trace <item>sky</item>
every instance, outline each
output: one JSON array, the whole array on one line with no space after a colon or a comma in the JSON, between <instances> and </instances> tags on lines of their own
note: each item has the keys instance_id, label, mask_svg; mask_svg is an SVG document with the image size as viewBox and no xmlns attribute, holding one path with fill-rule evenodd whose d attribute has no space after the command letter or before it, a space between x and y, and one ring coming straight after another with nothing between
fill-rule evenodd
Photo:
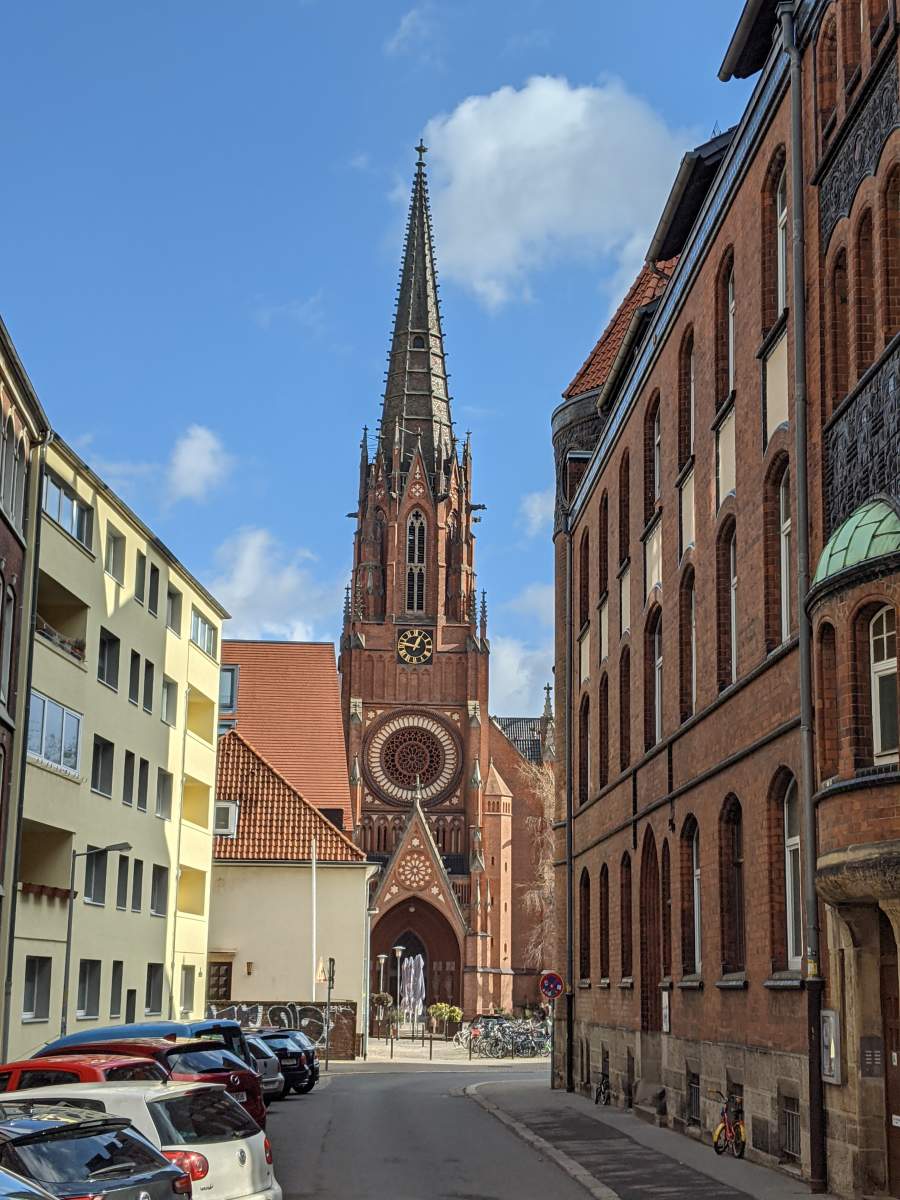
<instances>
[{"instance_id":1,"label":"sky","mask_svg":"<svg viewBox=\"0 0 900 1200\"><path fill-rule=\"evenodd\" d=\"M539 713L552 662L552 462L549 417L639 267L684 151L739 120L751 85L716 79L742 0L652 0L623 6L616 0L369 0L157 0L153 5L109 0L10 5L4 13L3 183L0 187L0 310L53 425L233 614L229 636L333 640L339 635L343 589L350 573L361 430L378 419L406 212L418 138L425 137L454 420L458 432L473 431L474 500L488 506L478 527L477 570L488 595L492 713Z\"/></svg>"}]
</instances>

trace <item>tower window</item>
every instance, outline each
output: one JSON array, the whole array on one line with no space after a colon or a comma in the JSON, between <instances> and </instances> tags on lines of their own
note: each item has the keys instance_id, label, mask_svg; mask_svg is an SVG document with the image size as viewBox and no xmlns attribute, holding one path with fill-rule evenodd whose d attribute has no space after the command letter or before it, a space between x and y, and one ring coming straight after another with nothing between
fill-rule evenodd
<instances>
[{"instance_id":1,"label":"tower window","mask_svg":"<svg viewBox=\"0 0 900 1200\"><path fill-rule=\"evenodd\" d=\"M425 349L425 338L421 335L414 335L412 342L412 347L415 349Z\"/></svg>"},{"instance_id":2,"label":"tower window","mask_svg":"<svg viewBox=\"0 0 900 1200\"><path fill-rule=\"evenodd\" d=\"M406 607L409 612L425 612L425 539L426 529L423 515L418 509L410 515L407 525L407 590Z\"/></svg>"}]
</instances>

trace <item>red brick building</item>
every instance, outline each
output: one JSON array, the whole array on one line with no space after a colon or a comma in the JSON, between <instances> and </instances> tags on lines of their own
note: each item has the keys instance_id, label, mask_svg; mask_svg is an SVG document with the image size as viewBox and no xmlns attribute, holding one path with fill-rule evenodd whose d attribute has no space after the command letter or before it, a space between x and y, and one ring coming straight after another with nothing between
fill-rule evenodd
<instances>
[{"instance_id":1,"label":"red brick building","mask_svg":"<svg viewBox=\"0 0 900 1200\"><path fill-rule=\"evenodd\" d=\"M673 1127L709 1131L719 1109L713 1088L743 1097L750 1156L802 1170L820 1191L900 1193L900 1032L897 954L900 912L896 614L900 589L900 121L896 12L889 0L747 0L719 76L759 76L739 125L686 154L636 282L552 416L557 470L557 769L559 953L570 957L568 1006L561 1006L557 1083L587 1089L607 1070L620 1101L658 1109Z\"/></svg>"}]
</instances>

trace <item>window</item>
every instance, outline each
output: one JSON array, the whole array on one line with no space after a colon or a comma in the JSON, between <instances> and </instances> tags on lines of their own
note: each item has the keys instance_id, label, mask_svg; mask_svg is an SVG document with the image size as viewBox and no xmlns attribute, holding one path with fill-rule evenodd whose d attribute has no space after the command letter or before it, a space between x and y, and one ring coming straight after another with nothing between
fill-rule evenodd
<instances>
[{"instance_id":1,"label":"window","mask_svg":"<svg viewBox=\"0 0 900 1200\"><path fill-rule=\"evenodd\" d=\"M783 1157L799 1163L801 1154L801 1135L799 1098L782 1095L779 1118L781 1150Z\"/></svg>"},{"instance_id":2,"label":"window","mask_svg":"<svg viewBox=\"0 0 900 1200\"><path fill-rule=\"evenodd\" d=\"M137 706L140 695L140 667L141 661L140 654L136 651L132 649L130 658L129 679L129 701Z\"/></svg>"},{"instance_id":3,"label":"window","mask_svg":"<svg viewBox=\"0 0 900 1200\"><path fill-rule=\"evenodd\" d=\"M629 559L630 503L630 476L629 457L627 451L622 457L619 470L619 561L622 565Z\"/></svg>"},{"instance_id":4,"label":"window","mask_svg":"<svg viewBox=\"0 0 900 1200\"><path fill-rule=\"evenodd\" d=\"M101 975L101 960L81 959L79 965L79 972L77 1006L77 1017L82 1018L96 1018L99 1014L100 983Z\"/></svg>"},{"instance_id":5,"label":"window","mask_svg":"<svg viewBox=\"0 0 900 1200\"><path fill-rule=\"evenodd\" d=\"M144 604L146 582L146 557L144 553L138 550L136 555L134 597L136 602Z\"/></svg>"},{"instance_id":6,"label":"window","mask_svg":"<svg viewBox=\"0 0 900 1200\"><path fill-rule=\"evenodd\" d=\"M850 84L854 75L860 67L861 53L861 34L864 21L864 15L863 10L864 0L850 0L844 6L843 50L844 54L844 75L845 87Z\"/></svg>"},{"instance_id":7,"label":"window","mask_svg":"<svg viewBox=\"0 0 900 1200\"><path fill-rule=\"evenodd\" d=\"M172 814L173 780L172 774L158 767L157 776L156 815L164 819L170 819Z\"/></svg>"},{"instance_id":8,"label":"window","mask_svg":"<svg viewBox=\"0 0 900 1200\"><path fill-rule=\"evenodd\" d=\"M603 864L600 874L599 899L600 931L600 975L602 979L608 979L610 974L609 883L609 874L607 865Z\"/></svg>"},{"instance_id":9,"label":"window","mask_svg":"<svg viewBox=\"0 0 900 1200\"><path fill-rule=\"evenodd\" d=\"M48 1020L49 1016L52 961L51 957L27 955L25 962L25 976L22 1019L28 1021Z\"/></svg>"},{"instance_id":10,"label":"window","mask_svg":"<svg viewBox=\"0 0 900 1200\"><path fill-rule=\"evenodd\" d=\"M832 274L831 295L831 412L839 405L849 391L849 298L846 250L841 249L835 258Z\"/></svg>"},{"instance_id":11,"label":"window","mask_svg":"<svg viewBox=\"0 0 900 1200\"><path fill-rule=\"evenodd\" d=\"M81 715L66 708L38 692L32 690L29 706L28 739L28 754L69 772L77 773L80 765L80 739Z\"/></svg>"},{"instance_id":12,"label":"window","mask_svg":"<svg viewBox=\"0 0 900 1200\"><path fill-rule=\"evenodd\" d=\"M107 865L107 853L98 848L88 845L86 849L85 860L85 893L84 898L87 903L104 906L106 897Z\"/></svg>"},{"instance_id":13,"label":"window","mask_svg":"<svg viewBox=\"0 0 900 1200\"><path fill-rule=\"evenodd\" d=\"M147 968L145 998L145 1015L157 1015L162 1013L163 989L163 963L148 963Z\"/></svg>"},{"instance_id":14,"label":"window","mask_svg":"<svg viewBox=\"0 0 900 1200\"><path fill-rule=\"evenodd\" d=\"M108 523L107 528L104 561L104 570L121 585L124 581L125 539L112 525Z\"/></svg>"},{"instance_id":15,"label":"window","mask_svg":"<svg viewBox=\"0 0 900 1200\"><path fill-rule=\"evenodd\" d=\"M661 741L663 725L663 694L662 690L663 670L662 612L657 606L649 618L647 627L645 667L646 671L645 690L645 745L647 749Z\"/></svg>"},{"instance_id":16,"label":"window","mask_svg":"<svg viewBox=\"0 0 900 1200\"><path fill-rule=\"evenodd\" d=\"M694 575L693 568L688 568L683 577L680 590L680 686L681 720L685 721L692 716L696 708L696 605Z\"/></svg>"},{"instance_id":17,"label":"window","mask_svg":"<svg viewBox=\"0 0 900 1200\"><path fill-rule=\"evenodd\" d=\"M132 894L131 903L132 911L137 912L141 912L142 904L143 864L142 860L135 859L133 866L132 877Z\"/></svg>"},{"instance_id":18,"label":"window","mask_svg":"<svg viewBox=\"0 0 900 1200\"><path fill-rule=\"evenodd\" d=\"M162 688L162 708L161 719L170 726L175 726L177 719L177 684L164 676Z\"/></svg>"},{"instance_id":19,"label":"window","mask_svg":"<svg viewBox=\"0 0 900 1200\"><path fill-rule=\"evenodd\" d=\"M45 475L43 497L43 511L68 533L88 549L91 549L92 541L93 509L78 497L75 492L50 472Z\"/></svg>"},{"instance_id":20,"label":"window","mask_svg":"<svg viewBox=\"0 0 900 1200\"><path fill-rule=\"evenodd\" d=\"M735 426L736 418L734 406L730 406L716 427L716 504L718 509L726 498L736 492L736 465Z\"/></svg>"},{"instance_id":21,"label":"window","mask_svg":"<svg viewBox=\"0 0 900 1200\"><path fill-rule=\"evenodd\" d=\"M425 546L426 528L424 518L420 511L416 510L410 516L407 523L407 588L406 607L409 612L425 612Z\"/></svg>"},{"instance_id":22,"label":"window","mask_svg":"<svg viewBox=\"0 0 900 1200\"><path fill-rule=\"evenodd\" d=\"M167 911L169 882L169 869L163 866L154 865L152 869L150 907L151 914L158 916L165 916Z\"/></svg>"},{"instance_id":23,"label":"window","mask_svg":"<svg viewBox=\"0 0 900 1200\"><path fill-rule=\"evenodd\" d=\"M109 1014L111 1018L121 1016L121 1006L123 983L123 962L119 960L113 960L111 967L110 1001Z\"/></svg>"},{"instance_id":24,"label":"window","mask_svg":"<svg viewBox=\"0 0 900 1200\"><path fill-rule=\"evenodd\" d=\"M95 735L93 742L91 785L92 790L110 798L112 793L114 758L114 747L113 743L99 735Z\"/></svg>"},{"instance_id":25,"label":"window","mask_svg":"<svg viewBox=\"0 0 900 1200\"><path fill-rule=\"evenodd\" d=\"M835 628L830 622L823 622L817 632L815 713L816 717L816 745L819 757L819 781L823 782L831 779L838 773L839 745L839 726L835 700L837 694L837 651Z\"/></svg>"},{"instance_id":26,"label":"window","mask_svg":"<svg viewBox=\"0 0 900 1200\"><path fill-rule=\"evenodd\" d=\"M180 1005L182 1014L190 1014L194 1008L195 986L195 966L183 964L181 968L181 984L180 993L181 1001Z\"/></svg>"},{"instance_id":27,"label":"window","mask_svg":"<svg viewBox=\"0 0 900 1200\"><path fill-rule=\"evenodd\" d=\"M870 637L873 749L876 762L896 761L898 757L898 679L896 613L893 607L884 607L872 618L869 631Z\"/></svg>"},{"instance_id":28,"label":"window","mask_svg":"<svg viewBox=\"0 0 900 1200\"><path fill-rule=\"evenodd\" d=\"M701 1121L701 1092L700 1077L698 1073L687 1070L687 1084L688 1104L687 1121L689 1125L699 1126Z\"/></svg>"},{"instance_id":29,"label":"window","mask_svg":"<svg viewBox=\"0 0 900 1200\"><path fill-rule=\"evenodd\" d=\"M138 782L138 790L137 807L138 811L146 812L148 805L149 775L149 762L145 759L141 758L139 761Z\"/></svg>"},{"instance_id":30,"label":"window","mask_svg":"<svg viewBox=\"0 0 900 1200\"><path fill-rule=\"evenodd\" d=\"M601 679L598 696L599 718L598 773L600 788L606 787L609 777L609 684L608 677L605 672Z\"/></svg>"},{"instance_id":31,"label":"window","mask_svg":"<svg viewBox=\"0 0 900 1200\"><path fill-rule=\"evenodd\" d=\"M632 923L632 895L631 862L630 855L626 852L621 859L620 888L620 940L621 974L622 979L629 979L633 977L632 947L633 940Z\"/></svg>"},{"instance_id":32,"label":"window","mask_svg":"<svg viewBox=\"0 0 900 1200\"><path fill-rule=\"evenodd\" d=\"M14 635L16 608L15 593L11 587L7 587L4 594L2 640L0 644L0 702L9 706L13 688L12 673L12 650Z\"/></svg>"},{"instance_id":33,"label":"window","mask_svg":"<svg viewBox=\"0 0 900 1200\"><path fill-rule=\"evenodd\" d=\"M585 804L589 797L590 745L590 709L589 700L586 695L582 701L579 716L579 747L578 770L578 801L580 805Z\"/></svg>"},{"instance_id":34,"label":"window","mask_svg":"<svg viewBox=\"0 0 900 1200\"><path fill-rule=\"evenodd\" d=\"M182 593L170 584L167 589L166 612L166 623L168 628L180 636L182 625Z\"/></svg>"},{"instance_id":35,"label":"window","mask_svg":"<svg viewBox=\"0 0 900 1200\"><path fill-rule=\"evenodd\" d=\"M626 567L621 573L619 581L620 637L630 630L630 567Z\"/></svg>"},{"instance_id":36,"label":"window","mask_svg":"<svg viewBox=\"0 0 900 1200\"><path fill-rule=\"evenodd\" d=\"M214 832L216 836L232 837L236 835L238 815L238 803L231 801L219 801L215 803Z\"/></svg>"},{"instance_id":37,"label":"window","mask_svg":"<svg viewBox=\"0 0 900 1200\"><path fill-rule=\"evenodd\" d=\"M582 630L589 621L590 577L590 549L589 534L586 529L581 536L579 555L579 611L578 626Z\"/></svg>"},{"instance_id":38,"label":"window","mask_svg":"<svg viewBox=\"0 0 900 1200\"><path fill-rule=\"evenodd\" d=\"M237 723L235 720L222 720L220 719L217 724L217 736L220 737L226 734L231 730L235 728Z\"/></svg>"},{"instance_id":39,"label":"window","mask_svg":"<svg viewBox=\"0 0 900 1200\"><path fill-rule=\"evenodd\" d=\"M128 890L129 857L121 853L118 858L116 897L116 908L123 911L127 906Z\"/></svg>"},{"instance_id":40,"label":"window","mask_svg":"<svg viewBox=\"0 0 900 1200\"><path fill-rule=\"evenodd\" d=\"M153 705L154 683L155 668L153 663L145 659L144 669L143 690L143 708L145 712L151 713Z\"/></svg>"},{"instance_id":41,"label":"window","mask_svg":"<svg viewBox=\"0 0 900 1200\"><path fill-rule=\"evenodd\" d=\"M158 613L159 599L160 573L159 568L155 565L151 563L149 573L148 603L147 604L148 612L155 617Z\"/></svg>"},{"instance_id":42,"label":"window","mask_svg":"<svg viewBox=\"0 0 900 1200\"><path fill-rule=\"evenodd\" d=\"M207 965L207 998L210 1002L219 1003L230 1003L231 996L232 962L210 961Z\"/></svg>"},{"instance_id":43,"label":"window","mask_svg":"<svg viewBox=\"0 0 900 1200\"><path fill-rule=\"evenodd\" d=\"M776 232L776 295L777 315L781 314L787 306L788 244L787 205L787 172L785 167L782 171L777 184L775 200Z\"/></svg>"},{"instance_id":44,"label":"window","mask_svg":"<svg viewBox=\"0 0 900 1200\"><path fill-rule=\"evenodd\" d=\"M729 399L735 387L735 340L736 288L733 249L729 248L721 261L716 282L716 383L715 404L718 409Z\"/></svg>"},{"instance_id":45,"label":"window","mask_svg":"<svg viewBox=\"0 0 900 1200\"><path fill-rule=\"evenodd\" d=\"M598 530L598 568L599 594L601 598L607 594L609 589L609 555L608 551L609 539L609 508L608 495L605 491L601 498L599 509Z\"/></svg>"},{"instance_id":46,"label":"window","mask_svg":"<svg viewBox=\"0 0 900 1200\"><path fill-rule=\"evenodd\" d=\"M779 531L780 599L781 641L787 641L790 636L791 624L791 510L789 469L785 468L780 481L778 493L779 501Z\"/></svg>"},{"instance_id":47,"label":"window","mask_svg":"<svg viewBox=\"0 0 900 1200\"><path fill-rule=\"evenodd\" d=\"M118 685L120 640L107 630L101 627L99 638L98 665L98 680L116 690Z\"/></svg>"},{"instance_id":48,"label":"window","mask_svg":"<svg viewBox=\"0 0 900 1200\"><path fill-rule=\"evenodd\" d=\"M133 752L129 751L125 751L124 759L123 782L123 803L130 806L133 804L134 781L135 756Z\"/></svg>"},{"instance_id":49,"label":"window","mask_svg":"<svg viewBox=\"0 0 900 1200\"><path fill-rule=\"evenodd\" d=\"M630 725L631 721L630 708L631 689L630 672L630 654L628 646L623 648L620 663L619 696L619 732L620 754L620 770L625 770L630 762Z\"/></svg>"},{"instance_id":50,"label":"window","mask_svg":"<svg viewBox=\"0 0 900 1200\"><path fill-rule=\"evenodd\" d=\"M744 971L746 960L745 929L743 832L741 804L734 795L725 798L720 818L720 853L722 964L724 973Z\"/></svg>"},{"instance_id":51,"label":"window","mask_svg":"<svg viewBox=\"0 0 900 1200\"><path fill-rule=\"evenodd\" d=\"M701 917L700 838L697 821L690 815L683 826L681 838L682 894L682 968L685 975L699 974L702 966Z\"/></svg>"},{"instance_id":52,"label":"window","mask_svg":"<svg viewBox=\"0 0 900 1200\"><path fill-rule=\"evenodd\" d=\"M590 877L587 869L582 869L579 886L579 980L584 981L589 981L591 977L591 916Z\"/></svg>"},{"instance_id":53,"label":"window","mask_svg":"<svg viewBox=\"0 0 900 1200\"><path fill-rule=\"evenodd\" d=\"M734 270L733 266L728 276L727 285L727 374L728 394L735 390L735 318L736 310Z\"/></svg>"},{"instance_id":54,"label":"window","mask_svg":"<svg viewBox=\"0 0 900 1200\"><path fill-rule=\"evenodd\" d=\"M672 973L672 935L671 866L668 840L664 840L661 855L661 919L662 923L661 958L662 974L664 978L670 978Z\"/></svg>"},{"instance_id":55,"label":"window","mask_svg":"<svg viewBox=\"0 0 900 1200\"><path fill-rule=\"evenodd\" d=\"M659 394L655 393L650 402L645 416L644 439L644 521L645 525L651 520L661 493L661 423Z\"/></svg>"},{"instance_id":56,"label":"window","mask_svg":"<svg viewBox=\"0 0 900 1200\"><path fill-rule=\"evenodd\" d=\"M191 626L191 640L201 649L211 657L215 658L217 647L217 635L215 627L196 609L192 609Z\"/></svg>"},{"instance_id":57,"label":"window","mask_svg":"<svg viewBox=\"0 0 900 1200\"><path fill-rule=\"evenodd\" d=\"M238 672L238 666L223 666L220 672L219 697L219 705L221 711L228 712L234 711L236 707Z\"/></svg>"},{"instance_id":58,"label":"window","mask_svg":"<svg viewBox=\"0 0 900 1200\"><path fill-rule=\"evenodd\" d=\"M719 537L717 557L718 655L719 660L718 669L720 690L728 686L737 679L737 567L736 529L733 521L726 524Z\"/></svg>"},{"instance_id":59,"label":"window","mask_svg":"<svg viewBox=\"0 0 900 1200\"><path fill-rule=\"evenodd\" d=\"M875 359L875 296L873 227L872 210L867 208L860 220L857 233L856 278L856 378L860 377Z\"/></svg>"},{"instance_id":60,"label":"window","mask_svg":"<svg viewBox=\"0 0 900 1200\"><path fill-rule=\"evenodd\" d=\"M695 400L695 362L693 329L689 328L682 342L680 359L679 376L678 435L678 461L679 471L684 468L694 452Z\"/></svg>"},{"instance_id":61,"label":"window","mask_svg":"<svg viewBox=\"0 0 900 1200\"><path fill-rule=\"evenodd\" d=\"M895 166L889 175L883 196L882 209L882 225L884 242L882 250L884 291L884 344L890 341L900 328L900 167Z\"/></svg>"}]
</instances>

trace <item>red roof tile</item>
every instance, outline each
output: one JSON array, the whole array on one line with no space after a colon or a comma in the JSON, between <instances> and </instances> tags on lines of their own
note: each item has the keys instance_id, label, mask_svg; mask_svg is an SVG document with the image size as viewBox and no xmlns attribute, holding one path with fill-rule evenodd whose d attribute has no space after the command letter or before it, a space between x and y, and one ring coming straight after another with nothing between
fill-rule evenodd
<instances>
[{"instance_id":1,"label":"red roof tile","mask_svg":"<svg viewBox=\"0 0 900 1200\"><path fill-rule=\"evenodd\" d=\"M567 399L602 387L609 375L636 311L662 294L678 260L674 258L656 264L656 270L645 264L588 357L562 396Z\"/></svg>"},{"instance_id":2,"label":"red roof tile","mask_svg":"<svg viewBox=\"0 0 900 1200\"><path fill-rule=\"evenodd\" d=\"M217 766L216 801L237 801L239 805L235 837L215 837L213 857L217 861L310 861L312 853L312 838L316 839L317 860L346 862L365 861L365 853L300 795L235 729L219 739Z\"/></svg>"},{"instance_id":3,"label":"red roof tile","mask_svg":"<svg viewBox=\"0 0 900 1200\"><path fill-rule=\"evenodd\" d=\"M332 643L312 643L223 640L222 663L239 667L235 714L222 712L223 719L236 719L236 728L304 798L320 809L341 809L344 829L352 828L349 781L334 649Z\"/></svg>"}]
</instances>

